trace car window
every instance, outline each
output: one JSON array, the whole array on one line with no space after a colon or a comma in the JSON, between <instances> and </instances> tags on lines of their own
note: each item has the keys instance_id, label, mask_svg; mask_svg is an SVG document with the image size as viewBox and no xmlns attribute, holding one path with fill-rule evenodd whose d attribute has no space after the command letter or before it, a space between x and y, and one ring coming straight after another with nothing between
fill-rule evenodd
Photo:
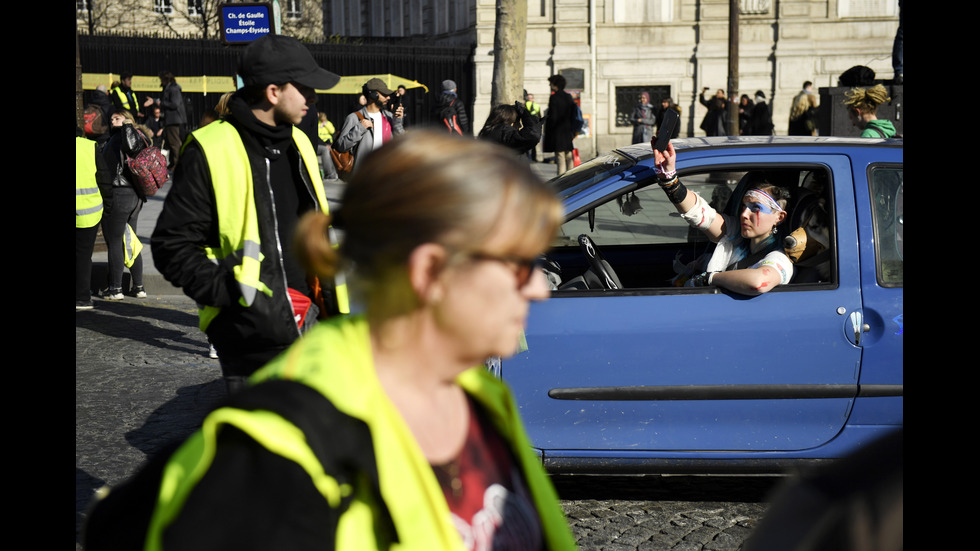
<instances>
[{"instance_id":1,"label":"car window","mask_svg":"<svg viewBox=\"0 0 980 551\"><path fill-rule=\"evenodd\" d=\"M587 234L600 245L633 245L676 244L708 241L700 232L694 230L684 221L658 185L651 185L637 191L622 195L595 208L594 228L590 227L588 211L568 221L561 228L554 246L574 245L579 234ZM693 191L708 199L713 207L720 212L726 210L731 194L744 172L730 173L726 172L688 175L682 179L689 191Z\"/></svg>"},{"instance_id":2,"label":"car window","mask_svg":"<svg viewBox=\"0 0 980 551\"><path fill-rule=\"evenodd\" d=\"M624 171L635 164L634 160L622 154L614 152L597 157L567 172L559 179L553 179L552 183L560 199L564 200L578 192L586 189L590 186L620 172Z\"/></svg>"},{"instance_id":3,"label":"car window","mask_svg":"<svg viewBox=\"0 0 980 551\"><path fill-rule=\"evenodd\" d=\"M656 183L642 182L638 190L615 196L563 224L555 241L552 253L562 264L562 280L584 278L585 284L558 286L558 290L593 290L596 279L589 276L590 265L579 250L578 236L585 235L591 238L620 280L622 289L663 288L682 286L687 277L677 275L684 265L699 274L715 246L702 233L689 227ZM741 195L750 184L762 178L790 190L787 221L778 228L784 237L800 227L808 243L797 264L793 283L833 282L833 222L828 171L825 167L809 167L775 168L763 167L756 169L720 169L680 172L681 180L688 189L701 195L718 211L737 216Z\"/></svg>"},{"instance_id":4,"label":"car window","mask_svg":"<svg viewBox=\"0 0 980 551\"><path fill-rule=\"evenodd\" d=\"M903 167L872 167L870 179L874 230L876 249L877 277L880 285L894 287L903 287Z\"/></svg>"}]
</instances>

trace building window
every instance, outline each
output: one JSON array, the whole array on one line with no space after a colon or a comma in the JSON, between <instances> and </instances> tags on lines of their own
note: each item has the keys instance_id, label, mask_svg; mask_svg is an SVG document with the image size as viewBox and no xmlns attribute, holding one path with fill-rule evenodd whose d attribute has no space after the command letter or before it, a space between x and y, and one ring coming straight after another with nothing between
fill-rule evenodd
<instances>
[{"instance_id":1,"label":"building window","mask_svg":"<svg viewBox=\"0 0 980 551\"><path fill-rule=\"evenodd\" d=\"M894 17L898 15L897 8L898 3L893 0L839 0L837 6L838 16L842 18L873 17Z\"/></svg>"},{"instance_id":2,"label":"building window","mask_svg":"<svg viewBox=\"0 0 980 551\"><path fill-rule=\"evenodd\" d=\"M76 0L76 12L83 13L87 12L91 10L91 0Z\"/></svg>"},{"instance_id":3,"label":"building window","mask_svg":"<svg viewBox=\"0 0 980 551\"><path fill-rule=\"evenodd\" d=\"M615 23L630 23L634 24L649 23L663 23L673 21L673 0L613 0L614 19Z\"/></svg>"},{"instance_id":4,"label":"building window","mask_svg":"<svg viewBox=\"0 0 980 551\"><path fill-rule=\"evenodd\" d=\"M302 18L302 0L287 0L286 3L286 11L285 9L287 19L293 19L293 20Z\"/></svg>"},{"instance_id":5,"label":"building window","mask_svg":"<svg viewBox=\"0 0 980 551\"><path fill-rule=\"evenodd\" d=\"M187 4L187 11L189 16L203 16L203 8L202 4L203 0L188 0Z\"/></svg>"},{"instance_id":6,"label":"building window","mask_svg":"<svg viewBox=\"0 0 980 551\"><path fill-rule=\"evenodd\" d=\"M169 15L173 13L172 0L154 0L154 11L157 13Z\"/></svg>"},{"instance_id":7,"label":"building window","mask_svg":"<svg viewBox=\"0 0 980 551\"><path fill-rule=\"evenodd\" d=\"M648 93L650 102L654 107L659 107L662 99L670 97L670 85L651 85L643 86L628 86L616 87L616 120L615 125L618 127L632 127L631 118L634 110L639 101L639 96L644 92Z\"/></svg>"}]
</instances>

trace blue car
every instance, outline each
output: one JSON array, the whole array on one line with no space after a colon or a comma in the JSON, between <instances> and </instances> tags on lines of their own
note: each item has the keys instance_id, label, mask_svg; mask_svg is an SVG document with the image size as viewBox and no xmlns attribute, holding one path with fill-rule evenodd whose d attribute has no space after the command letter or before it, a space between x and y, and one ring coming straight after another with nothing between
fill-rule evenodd
<instances>
[{"instance_id":1,"label":"blue car","mask_svg":"<svg viewBox=\"0 0 980 551\"><path fill-rule=\"evenodd\" d=\"M806 237L805 253L795 262L792 282L753 298L714 287L685 287L684 282L714 246L682 220L657 183L649 143L617 149L552 180L566 207L567 217L548 260L555 287L550 300L533 304L526 333L528 349L501 363L500 375L513 389L532 443L551 472L624 473L733 473L778 472L810 462L840 457L903 424L903 141L855 138L744 137L675 139L678 172L682 182L722 212L737 214L748 180L760 176L791 191L783 233Z\"/></svg>"}]
</instances>

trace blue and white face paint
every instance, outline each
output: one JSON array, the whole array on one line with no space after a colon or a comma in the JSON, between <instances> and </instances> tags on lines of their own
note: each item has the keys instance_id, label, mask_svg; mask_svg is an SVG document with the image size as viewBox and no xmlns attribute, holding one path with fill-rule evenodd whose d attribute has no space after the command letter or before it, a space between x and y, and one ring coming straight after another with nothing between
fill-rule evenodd
<instances>
[{"instance_id":1,"label":"blue and white face paint","mask_svg":"<svg viewBox=\"0 0 980 551\"><path fill-rule=\"evenodd\" d=\"M783 211L776 200L771 196L762 190L754 188L746 192L743 197L743 205L754 213L774 214Z\"/></svg>"}]
</instances>

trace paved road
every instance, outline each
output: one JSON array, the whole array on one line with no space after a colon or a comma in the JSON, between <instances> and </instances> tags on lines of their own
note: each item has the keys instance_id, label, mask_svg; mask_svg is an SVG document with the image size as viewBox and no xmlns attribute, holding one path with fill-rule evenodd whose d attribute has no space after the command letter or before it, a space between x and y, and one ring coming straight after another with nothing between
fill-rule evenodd
<instances>
[{"instance_id":1,"label":"paved road","mask_svg":"<svg viewBox=\"0 0 980 551\"><path fill-rule=\"evenodd\" d=\"M96 309L76 313L76 535L91 494L103 484L117 484L133 473L146 458L174 439L182 439L195 428L204 414L226 396L218 362L207 357L207 340L198 329L194 302L183 296L167 295L113 302L96 299ZM653 477L614 478L579 476L556 477L564 510L582 549L608 551L659 549L735 551L765 511L765 497L772 484L771 479L751 478Z\"/></svg>"}]
</instances>

